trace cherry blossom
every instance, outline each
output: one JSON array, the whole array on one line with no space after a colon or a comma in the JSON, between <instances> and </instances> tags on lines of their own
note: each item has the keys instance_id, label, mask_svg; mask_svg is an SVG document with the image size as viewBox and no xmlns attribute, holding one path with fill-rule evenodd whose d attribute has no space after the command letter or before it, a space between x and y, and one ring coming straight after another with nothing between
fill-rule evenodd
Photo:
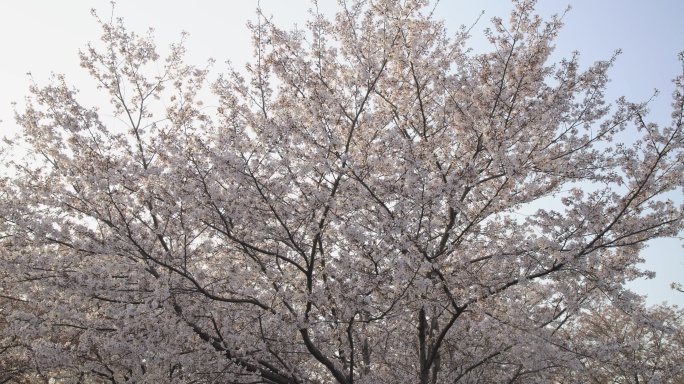
<instances>
[{"instance_id":1,"label":"cherry blossom","mask_svg":"<svg viewBox=\"0 0 684 384\"><path fill-rule=\"evenodd\" d=\"M681 312L667 307L646 308L624 283L649 274L636 268L647 240L675 236L682 230L682 207L667 198L681 193L684 181L683 76L676 77L671 125L660 126L647 120L648 105L621 99L610 105L603 97L614 56L581 69L576 55L552 64L549 59L563 22L558 15L544 21L534 13L534 1L518 0L508 22L496 17L487 33L490 51L478 54L469 48L467 27L451 34L431 14L428 0L345 0L331 18L313 12L304 29L283 30L263 16L251 23L255 56L243 71L210 63L202 68L185 63L183 42L172 46L166 59L158 53L152 34L128 32L121 20L101 21L103 40L82 50L81 61L111 105L92 106L59 74L49 85L32 85L25 109L16 112L21 134L6 144L5 166L0 181L0 378L20 382L438 383L597 381L674 382L683 365ZM620 144L625 131L639 136L633 143ZM103 117L111 109L117 123Z\"/></svg>"}]
</instances>

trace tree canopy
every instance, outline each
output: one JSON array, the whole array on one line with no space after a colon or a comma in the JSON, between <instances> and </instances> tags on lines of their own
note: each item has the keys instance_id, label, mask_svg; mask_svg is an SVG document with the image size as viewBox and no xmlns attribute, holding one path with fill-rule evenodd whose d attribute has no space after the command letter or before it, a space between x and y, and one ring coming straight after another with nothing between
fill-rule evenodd
<instances>
[{"instance_id":1,"label":"tree canopy","mask_svg":"<svg viewBox=\"0 0 684 384\"><path fill-rule=\"evenodd\" d=\"M39 382L421 383L524 382L672 382L682 375L684 345L681 310L648 306L624 284L647 273L636 268L646 241L680 234L684 207L667 198L684 187L683 76L676 77L671 124L663 126L649 122L647 104L620 99L611 107L603 98L613 57L581 69L576 55L552 64L549 59L562 22L557 15L545 21L534 13L534 1L518 0L508 21L495 17L486 33L491 49L483 53L468 49L469 28L450 33L431 15L428 0L343 0L333 18L313 12L304 29L283 30L263 16L251 24L255 57L243 72L229 68L213 80L211 68L185 64L183 43L174 45L162 60L151 36L128 31L120 18L102 22L102 41L81 52L81 63L111 102L109 106L89 106L61 75L48 85L32 85L26 108L16 113L22 133L8 143L0 187L0 381ZM626 130L639 136L633 143L619 143ZM111 107L119 123L115 124L101 117Z\"/></svg>"}]
</instances>

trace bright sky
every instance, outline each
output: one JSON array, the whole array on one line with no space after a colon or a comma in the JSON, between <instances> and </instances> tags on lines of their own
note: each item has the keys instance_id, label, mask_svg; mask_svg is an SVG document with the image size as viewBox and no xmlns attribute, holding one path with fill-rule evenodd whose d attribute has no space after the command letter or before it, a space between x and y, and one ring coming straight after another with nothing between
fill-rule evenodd
<instances>
[{"instance_id":1,"label":"bright sky","mask_svg":"<svg viewBox=\"0 0 684 384\"><path fill-rule=\"evenodd\" d=\"M633 101L647 101L656 87L662 94L651 103L653 121L668 125L670 118L671 79L683 71L676 54L684 50L684 24L680 21L684 13L684 1L668 0L542 0L537 8L542 16L563 12L569 2L573 8L565 17L566 26L557 41L556 58L569 56L575 50L580 51L584 66L608 57L618 48L624 50L610 74L612 81L607 96L610 101L622 95ZM78 53L89 41L97 42L101 33L90 14L90 9L95 8L102 19L111 17L111 6L108 0L3 0L0 10L0 50L3 54L0 69L0 137L15 130L11 101L21 102L29 86L28 71L38 84L45 84L51 72L67 74L67 80L82 90L82 95L86 96L87 73L79 67ZM217 59L216 70L224 69L223 62L230 59L237 68L248 60L251 52L250 37L245 26L246 20L254 20L257 1L241 0L212 1L208 0L176 1L147 0L143 1L119 0L114 14L124 18L127 28L143 33L148 27L154 27L158 46L163 47L178 40L182 31L191 32L187 44L189 61L200 66L210 57ZM684 251L681 240L664 240L653 243L644 254L647 268L657 273L656 279L632 285L637 292L648 295L650 304L665 301L684 306L684 294L669 290L669 284L674 281L684 282ZM442 0L436 10L437 17L445 20L452 30L462 24L472 25L482 10L486 13L473 30L475 37L488 26L490 17L497 16L507 19L511 4L504 0L475 1L465 0ZM284 27L297 23L303 25L311 4L308 0L260 0L266 14L272 14L276 23ZM328 13L335 9L335 0L319 0L321 11Z\"/></svg>"}]
</instances>

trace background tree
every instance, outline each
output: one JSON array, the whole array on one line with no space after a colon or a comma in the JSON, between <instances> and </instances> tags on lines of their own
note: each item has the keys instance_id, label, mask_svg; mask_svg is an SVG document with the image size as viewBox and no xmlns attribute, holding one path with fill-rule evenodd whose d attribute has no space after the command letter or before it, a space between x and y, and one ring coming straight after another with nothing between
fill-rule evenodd
<instances>
[{"instance_id":1,"label":"background tree","mask_svg":"<svg viewBox=\"0 0 684 384\"><path fill-rule=\"evenodd\" d=\"M33 86L27 108L16 116L24 132L9 147L26 153L22 160L10 160L1 182L2 280L2 353L6 362L4 375L13 380L35 381L55 378L67 381L338 383L539 382L597 372L628 363L634 356L600 347L616 340L594 330L600 316L619 316L623 323L676 339L681 324L655 310L642 309L638 297L623 287L626 281L645 275L635 267L646 241L680 232L683 211L664 195L682 188L682 76L676 79L672 125L663 128L646 121L646 105L619 100L612 112L602 99L612 58L580 71L576 56L547 65L561 22L557 16L546 22L534 15L532 1L518 1L508 23L493 18L490 53L476 54L467 49L468 29L449 37L442 24L430 18L427 1L375 1L348 2L332 20L314 12L305 30L284 31L262 18L252 26L255 54L245 76L231 69L208 86L209 70L184 64L182 44L172 46L169 58L161 61L151 38L127 32L120 21L102 22L104 47L90 47L81 54L82 64L108 95L120 124L104 124L97 108L85 107L62 76L46 87ZM612 143L628 126L641 136L631 145ZM676 364L682 357L667 347L660 355ZM549 200L560 202L554 210L543 207Z\"/></svg>"},{"instance_id":2,"label":"background tree","mask_svg":"<svg viewBox=\"0 0 684 384\"><path fill-rule=\"evenodd\" d=\"M601 356L601 359L588 358L583 360L581 369L574 370L564 379L559 377L560 381L603 383L609 382L618 383L677 382L681 380L683 369L681 363L684 352L684 335L682 331L682 311L662 306L656 306L649 308L640 308L638 316L630 316L613 306L599 304L593 308L592 312L576 318L579 323L565 328L566 336L573 341L573 347L587 356Z\"/></svg>"}]
</instances>

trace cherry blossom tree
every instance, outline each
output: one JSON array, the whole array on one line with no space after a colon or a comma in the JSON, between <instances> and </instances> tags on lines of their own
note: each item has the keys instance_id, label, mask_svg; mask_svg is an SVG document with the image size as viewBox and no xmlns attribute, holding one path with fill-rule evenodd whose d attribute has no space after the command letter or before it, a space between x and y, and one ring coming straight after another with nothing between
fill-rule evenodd
<instances>
[{"instance_id":1,"label":"cherry blossom tree","mask_svg":"<svg viewBox=\"0 0 684 384\"><path fill-rule=\"evenodd\" d=\"M568 381L594 383L638 383L661 382L678 382L684 374L684 369L681 363L684 355L683 311L661 306L646 308L637 304L640 308L632 316L612 306L599 303L590 313L574 318L578 323L564 329L565 337L572 340L572 347L591 358L583 359L582 368L573 371L561 381Z\"/></svg>"},{"instance_id":2,"label":"cherry blossom tree","mask_svg":"<svg viewBox=\"0 0 684 384\"><path fill-rule=\"evenodd\" d=\"M648 274L635 267L649 239L675 236L682 230L682 209L666 197L683 190L682 75L675 80L672 123L665 127L649 122L646 105L619 99L610 107L603 98L613 57L582 70L576 55L553 64L548 61L562 23L558 16L545 21L534 14L534 1L518 0L508 22L495 17L486 33L491 51L477 54L468 48L469 28L450 33L431 16L428 0L342 0L339 12L332 18L313 12L305 29L283 30L262 16L252 24L254 59L243 72L231 69L211 81L210 68L185 64L183 44L173 45L166 60L160 58L151 36L128 32L120 20L102 23L102 43L83 50L80 61L112 103L116 123L103 117L106 106L92 107L59 75L47 86L32 85L26 108L16 114L23 133L9 143L0 189L0 308L0 379L21 382L418 383L527 382L630 376L667 380L659 367L681 367L681 314L669 308L648 309L623 284ZM626 130L639 137L628 144L617 144ZM649 343L619 345L627 337Z\"/></svg>"}]
</instances>

